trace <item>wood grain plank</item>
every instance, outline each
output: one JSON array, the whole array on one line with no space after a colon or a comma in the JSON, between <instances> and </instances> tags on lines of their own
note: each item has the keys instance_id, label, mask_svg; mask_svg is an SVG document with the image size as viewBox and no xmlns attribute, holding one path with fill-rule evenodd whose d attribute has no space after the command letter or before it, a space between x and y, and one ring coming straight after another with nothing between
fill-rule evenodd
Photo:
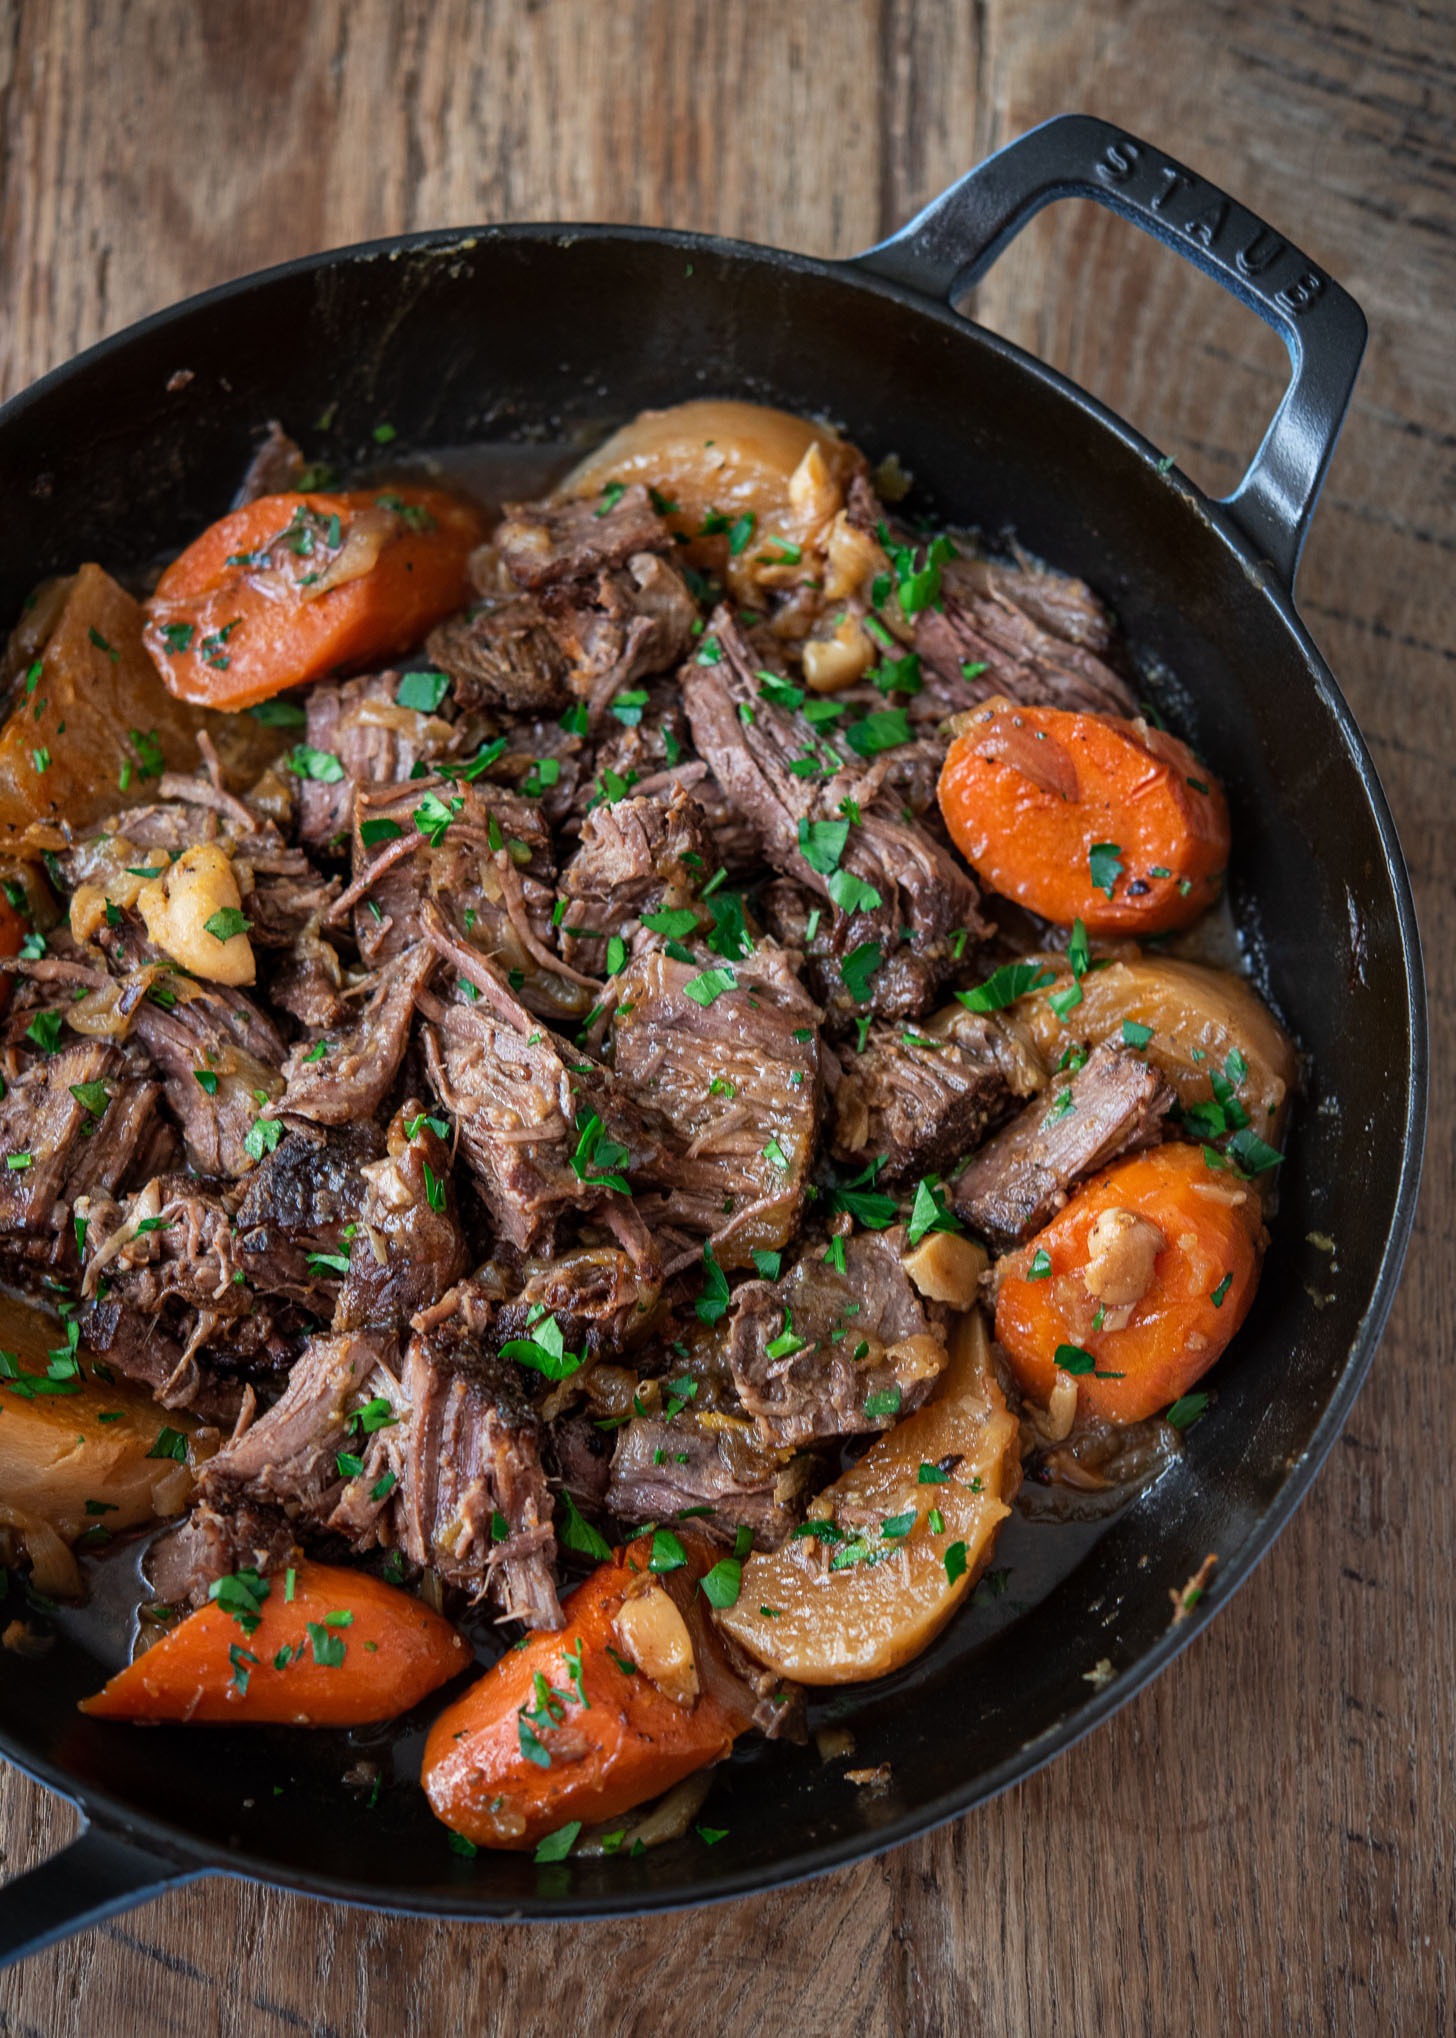
<instances>
[{"instance_id":1,"label":"wood grain plank","mask_svg":"<svg viewBox=\"0 0 1456 2038\"><path fill-rule=\"evenodd\" d=\"M1450 826L1456 645L1456 371L1448 340L1456 261L1451 5L1145 0L1073 10L1049 0L851 0L833 9L739 10L697 0L491 4L252 0L0 0L0 392L185 291L306 249L425 224L509 217L661 221L846 253L889 229L989 147L1058 110L1083 105L1159 141L1292 231L1371 311L1372 348L1300 584L1304 608L1367 729L1410 853L1426 932L1436 1050L1426 1187L1411 1268L1369 1389L1317 1490L1231 1612L1153 1688L1071 1755L984 1811L877 1862L788 1893L678 1918L616 1926L484 1929L380 1918L233 1883L202 1883L40 1957L0 1984L0 2034L360 2032L655 2032L681 2001L732 2033L862 2034L1119 2030L1436 2031L1450 2028L1456 1936L1456 1614L1447 1585L1456 1555L1456 1414L1439 1359L1456 1349L1456 851ZM1259 326L1118 223L1069 205L1049 213L982 287L978 314L1096 389L1213 486L1229 487L1278 396L1283 360ZM16 1775L0 1777L0 1864L8 1875L59 1845L73 1816Z\"/></svg>"}]
</instances>

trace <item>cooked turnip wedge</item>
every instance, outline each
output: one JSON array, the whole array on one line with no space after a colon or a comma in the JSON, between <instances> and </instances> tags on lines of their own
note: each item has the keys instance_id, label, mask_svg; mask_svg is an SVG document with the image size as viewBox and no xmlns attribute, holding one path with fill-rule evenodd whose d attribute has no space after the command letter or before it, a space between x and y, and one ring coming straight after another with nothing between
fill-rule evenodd
<instances>
[{"instance_id":1,"label":"cooked turnip wedge","mask_svg":"<svg viewBox=\"0 0 1456 2038\"><path fill-rule=\"evenodd\" d=\"M917 1656L943 1628L987 1564L1019 1479L1018 1428L995 1377L984 1318L977 1310L959 1318L952 1333L950 1362L936 1399L880 1437L854 1467L819 1495L810 1521L777 1550L745 1561L737 1602L718 1616L721 1625L751 1654L784 1676L809 1685L849 1683L887 1674ZM825 1537L809 1532L816 1520L827 1526Z\"/></svg>"}]
</instances>

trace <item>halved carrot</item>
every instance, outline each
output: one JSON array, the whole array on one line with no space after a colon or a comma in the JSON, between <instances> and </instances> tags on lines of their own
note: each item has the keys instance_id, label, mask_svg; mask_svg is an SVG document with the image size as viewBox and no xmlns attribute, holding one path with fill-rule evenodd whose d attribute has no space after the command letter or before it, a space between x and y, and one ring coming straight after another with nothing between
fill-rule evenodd
<instances>
[{"instance_id":1,"label":"halved carrot","mask_svg":"<svg viewBox=\"0 0 1456 2038\"><path fill-rule=\"evenodd\" d=\"M205 1723L281 1723L299 1726L349 1727L387 1720L407 1710L470 1663L470 1649L449 1623L410 1594L356 1570L306 1562L263 1580L248 1572L224 1582L221 1593L79 1704L82 1712L108 1719Z\"/></svg>"},{"instance_id":2,"label":"halved carrot","mask_svg":"<svg viewBox=\"0 0 1456 2038\"><path fill-rule=\"evenodd\" d=\"M466 559L485 534L482 515L473 506L443 491L416 486L332 493L286 493L263 497L214 523L167 568L146 608L145 644L169 689L182 699L221 709L241 709L287 688L340 669L373 664L412 647L432 626L470 598Z\"/></svg>"},{"instance_id":3,"label":"halved carrot","mask_svg":"<svg viewBox=\"0 0 1456 2038\"><path fill-rule=\"evenodd\" d=\"M586 1823L617 1816L726 1755L749 1721L744 1687L726 1672L719 1642L694 1587L717 1555L690 1533L642 1536L598 1570L567 1600L565 1627L509 1652L434 1723L426 1744L421 1779L432 1808L443 1822L479 1846L525 1849L574 1819ZM655 1576L654 1555L676 1567Z\"/></svg>"},{"instance_id":4,"label":"halved carrot","mask_svg":"<svg viewBox=\"0 0 1456 2038\"><path fill-rule=\"evenodd\" d=\"M1023 1393L1046 1405L1060 1374L1076 1376L1079 1411L1130 1424L1151 1415L1182 1397L1221 1354L1243 1321L1256 1291L1264 1236L1259 1191L1232 1172L1212 1165L1200 1147L1175 1142L1118 1162L1076 1192L1056 1218L1007 1263L996 1304L995 1331ZM1139 1287L1139 1254L1147 1281L1131 1305L1112 1300Z\"/></svg>"},{"instance_id":5,"label":"halved carrot","mask_svg":"<svg viewBox=\"0 0 1456 2038\"><path fill-rule=\"evenodd\" d=\"M961 717L941 773L938 799L952 838L988 888L1063 926L1080 918L1091 933L1148 935L1189 925L1216 900L1229 853L1229 824L1223 790L1182 741L1141 721L1042 707L1023 707L997 697Z\"/></svg>"}]
</instances>

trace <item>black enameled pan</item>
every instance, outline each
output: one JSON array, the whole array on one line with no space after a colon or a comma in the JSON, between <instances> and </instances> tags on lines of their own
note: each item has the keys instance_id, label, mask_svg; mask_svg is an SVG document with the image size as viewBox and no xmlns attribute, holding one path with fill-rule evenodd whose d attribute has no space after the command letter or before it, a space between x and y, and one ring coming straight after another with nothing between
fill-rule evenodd
<instances>
[{"instance_id":1,"label":"black enameled pan","mask_svg":"<svg viewBox=\"0 0 1456 2038\"><path fill-rule=\"evenodd\" d=\"M1309 1055L1312 1074L1282 1175L1280 1215L1254 1313L1214 1377L1219 1396L1173 1471L1100 1533L1009 1529L998 1558L1008 1590L966 1611L928 1654L896 1677L840 1694L824 1711L852 1726L860 1765L892 1764L889 1790L866 1794L808 1751L764 1748L735 1759L713 1784L712 1821L730 1836L709 1850L693 1837L641 1857L538 1867L525 1855L457 1859L411 1780L419 1741L374 1737L393 1781L370 1811L339 1787L341 1771L369 1736L117 1727L74 1711L123 1653L96 1618L66 1619L44 1658L0 1657L0 1752L83 1808L82 1837L0 1894L0 1957L18 1955L175 1881L224 1872L383 1908L480 1919L630 1913L727 1897L837 1867L965 1811L1065 1750L1144 1685L1229 1599L1288 1519L1348 1416L1386 1318L1412 1221L1424 1124L1425 1017L1417 934L1402 857L1369 754L1292 601L1298 554L1362 355L1365 321L1346 293L1274 231L1156 149L1090 117L1066 116L1029 133L972 172L884 245L842 264L699 236L627 228L523 226L421 234L310 257L217 290L141 323L48 376L0 411L0 616L11 617L38 576L93 558L115 567L179 546L225 505L264 419L302 433L332 404L331 458L365 458L381 418L415 449L485 440L569 440L690 394L731 394L833 415L873 459L894 449L936 512L1012 533L1033 552L1088 579L1115 607L1167 716L1229 786L1235 848L1231 887L1260 981ZM1040 206L1067 194L1099 199L1205 270L1281 332L1293 360L1290 386L1246 477L1226 501L1208 500L1092 398L951 307ZM1213 1590L1191 1618L1170 1629L1168 1594L1212 1552L1220 1559ZM1338 1241L1337 1272L1308 1234ZM1105 1658L1114 1675L1100 1688L1084 1674Z\"/></svg>"}]
</instances>

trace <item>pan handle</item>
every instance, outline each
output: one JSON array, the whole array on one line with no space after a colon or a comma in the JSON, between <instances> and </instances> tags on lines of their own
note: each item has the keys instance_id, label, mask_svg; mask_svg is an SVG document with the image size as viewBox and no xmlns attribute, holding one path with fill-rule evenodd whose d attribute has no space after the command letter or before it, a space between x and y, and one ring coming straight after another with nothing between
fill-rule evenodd
<instances>
[{"instance_id":1,"label":"pan handle","mask_svg":"<svg viewBox=\"0 0 1456 2038\"><path fill-rule=\"evenodd\" d=\"M0 1970L56 1941L206 1872L193 1864L181 1864L93 1822L66 1847L0 1887Z\"/></svg>"},{"instance_id":2,"label":"pan handle","mask_svg":"<svg viewBox=\"0 0 1456 2038\"><path fill-rule=\"evenodd\" d=\"M1294 370L1287 391L1244 477L1222 506L1286 586L1292 587L1307 529L1358 373L1367 331L1364 315L1347 292L1247 209L1161 151L1099 118L1072 113L1049 120L998 151L930 203L913 221L849 265L925 295L957 302L1029 220L1052 200L1074 195L1094 199L1146 231L1215 279L1281 334Z\"/></svg>"}]
</instances>

